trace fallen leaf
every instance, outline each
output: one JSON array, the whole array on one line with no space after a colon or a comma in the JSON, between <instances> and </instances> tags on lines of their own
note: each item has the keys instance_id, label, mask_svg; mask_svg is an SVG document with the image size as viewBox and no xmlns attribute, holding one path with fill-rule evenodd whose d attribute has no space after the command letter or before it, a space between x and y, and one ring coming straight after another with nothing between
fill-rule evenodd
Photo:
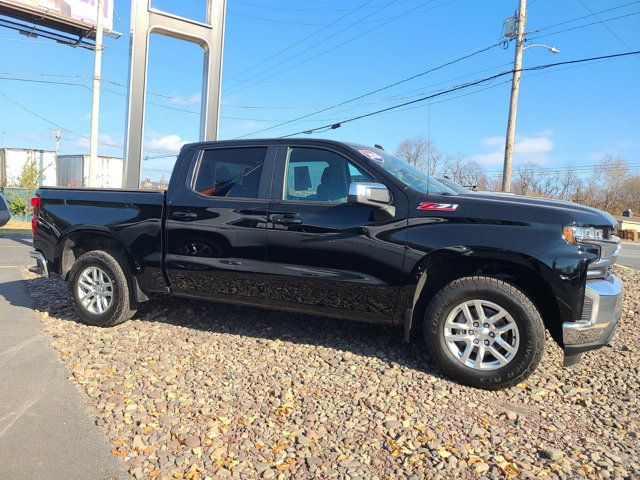
<instances>
[{"instance_id":1,"label":"fallen leaf","mask_svg":"<svg viewBox=\"0 0 640 480\"><path fill-rule=\"evenodd\" d=\"M453 454L444 447L442 446L438 448L438 452L441 457L446 458L450 457Z\"/></svg>"},{"instance_id":2,"label":"fallen leaf","mask_svg":"<svg viewBox=\"0 0 640 480\"><path fill-rule=\"evenodd\" d=\"M482 458L476 455L470 454L467 460L467 462L470 466L471 465L482 461Z\"/></svg>"}]
</instances>

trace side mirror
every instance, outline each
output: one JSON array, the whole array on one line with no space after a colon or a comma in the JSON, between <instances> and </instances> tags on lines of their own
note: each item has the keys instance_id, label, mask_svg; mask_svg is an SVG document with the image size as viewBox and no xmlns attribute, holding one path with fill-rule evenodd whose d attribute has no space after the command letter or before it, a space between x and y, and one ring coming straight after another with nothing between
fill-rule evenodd
<instances>
[{"instance_id":1,"label":"side mirror","mask_svg":"<svg viewBox=\"0 0 640 480\"><path fill-rule=\"evenodd\" d=\"M352 204L363 205L382 209L388 212L391 216L395 216L395 208L392 203L392 198L391 193L385 185L379 183L359 182L350 183L348 198L348 203Z\"/></svg>"}]
</instances>

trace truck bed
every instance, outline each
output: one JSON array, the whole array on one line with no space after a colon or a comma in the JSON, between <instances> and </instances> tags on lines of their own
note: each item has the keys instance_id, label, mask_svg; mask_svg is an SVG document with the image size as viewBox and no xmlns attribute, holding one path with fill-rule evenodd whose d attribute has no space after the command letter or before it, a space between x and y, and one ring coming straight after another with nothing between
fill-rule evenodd
<instances>
[{"instance_id":1,"label":"truck bed","mask_svg":"<svg viewBox=\"0 0 640 480\"><path fill-rule=\"evenodd\" d=\"M66 257L71 249L87 240L104 241L114 240L127 249L126 254L131 260L131 271L140 283L150 286L152 291L163 291L166 287L162 271L162 226L165 204L165 191L129 190L94 188L74 188L44 187L39 189L41 221L33 245L49 259L53 259L50 272L64 276L68 273L69 261ZM72 256L76 256L82 252L76 251ZM82 235L82 242L78 237Z\"/></svg>"}]
</instances>

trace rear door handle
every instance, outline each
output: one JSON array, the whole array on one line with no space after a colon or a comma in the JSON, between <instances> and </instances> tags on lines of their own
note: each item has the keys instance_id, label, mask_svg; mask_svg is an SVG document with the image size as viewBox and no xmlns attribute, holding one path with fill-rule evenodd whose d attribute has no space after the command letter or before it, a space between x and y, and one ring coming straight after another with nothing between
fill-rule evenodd
<instances>
[{"instance_id":1,"label":"rear door handle","mask_svg":"<svg viewBox=\"0 0 640 480\"><path fill-rule=\"evenodd\" d=\"M269 220L276 224L293 225L297 225L302 224L302 219L300 219L298 214L287 213L289 214L273 214L269 215Z\"/></svg>"},{"instance_id":2,"label":"rear door handle","mask_svg":"<svg viewBox=\"0 0 640 480\"><path fill-rule=\"evenodd\" d=\"M177 211L179 212L173 212L172 214L172 218L178 220L185 221L189 221L196 220L198 217L197 213L193 212L183 212Z\"/></svg>"}]
</instances>

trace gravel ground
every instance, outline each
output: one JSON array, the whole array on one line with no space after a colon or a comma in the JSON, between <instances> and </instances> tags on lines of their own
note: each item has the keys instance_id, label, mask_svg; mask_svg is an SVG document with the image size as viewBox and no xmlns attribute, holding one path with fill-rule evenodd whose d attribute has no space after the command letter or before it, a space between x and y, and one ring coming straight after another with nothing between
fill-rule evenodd
<instances>
[{"instance_id":1,"label":"gravel ground","mask_svg":"<svg viewBox=\"0 0 640 480\"><path fill-rule=\"evenodd\" d=\"M67 300L66 283L24 274L52 344L70 371L70 378L86 397L90 414L110 438L114 454L121 458L134 478L406 478L640 478L639 402L640 342L636 327L640 316L640 272L618 266L627 287L622 321L611 345L586 356L577 367L561 369L561 351L550 342L540 368L528 381L506 391L488 392L464 387L442 377L419 342L403 345L401 332L390 328L293 314L180 299L166 299L147 306L134 320L109 330L80 325Z\"/></svg>"}]
</instances>

